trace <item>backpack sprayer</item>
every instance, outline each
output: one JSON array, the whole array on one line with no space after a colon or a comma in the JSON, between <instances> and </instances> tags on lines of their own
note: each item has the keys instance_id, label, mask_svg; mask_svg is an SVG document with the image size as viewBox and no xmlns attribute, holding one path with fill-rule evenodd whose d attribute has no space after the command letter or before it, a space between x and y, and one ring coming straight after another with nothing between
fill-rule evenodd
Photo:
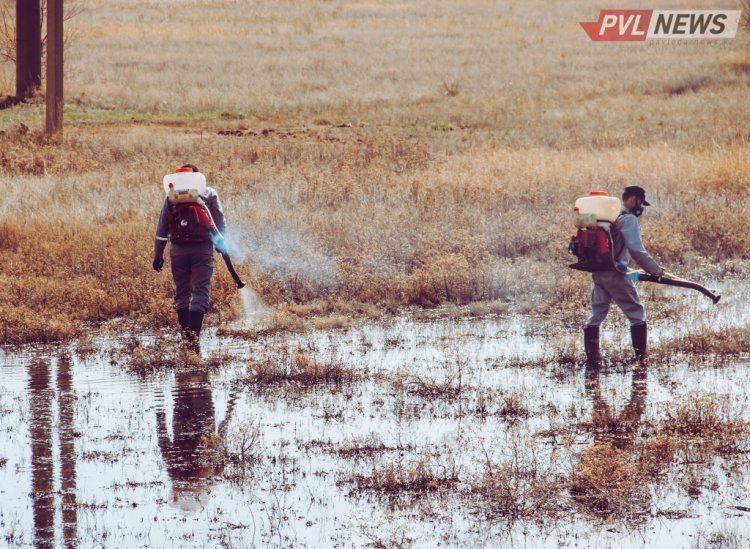
<instances>
[{"instance_id":1,"label":"backpack sprayer","mask_svg":"<svg viewBox=\"0 0 750 549\"><path fill-rule=\"evenodd\" d=\"M570 264L570 268L590 272L594 272L615 269L613 232L615 222L621 213L621 200L615 197L610 197L606 191L591 191L588 196L577 199L574 208L576 232L572 234L568 249L577 258L577 262ZM717 295L698 283L681 278L669 273L659 276L633 270L624 274L633 281L643 281L693 289L709 297L716 305L722 296Z\"/></svg>"},{"instance_id":2,"label":"backpack sprayer","mask_svg":"<svg viewBox=\"0 0 750 549\"><path fill-rule=\"evenodd\" d=\"M592 191L589 195L576 200L574 210L575 217L574 222L578 232L572 234L568 248L569 252L577 257L577 262L569 265L570 268L590 272L610 270L615 267L612 226L620 214L621 210L621 201L615 197L610 197L606 191Z\"/></svg>"},{"instance_id":3,"label":"backpack sprayer","mask_svg":"<svg viewBox=\"0 0 750 549\"><path fill-rule=\"evenodd\" d=\"M191 243L205 240L204 234L208 234L212 243L222 256L224 262L238 289L242 288L247 285L240 277L236 271L227 250L225 239L217 227L208 208L203 201L200 196L206 189L206 182L204 174L194 171L190 168L178 168L175 173L164 176L163 183L170 209L170 238L175 242Z\"/></svg>"}]
</instances>

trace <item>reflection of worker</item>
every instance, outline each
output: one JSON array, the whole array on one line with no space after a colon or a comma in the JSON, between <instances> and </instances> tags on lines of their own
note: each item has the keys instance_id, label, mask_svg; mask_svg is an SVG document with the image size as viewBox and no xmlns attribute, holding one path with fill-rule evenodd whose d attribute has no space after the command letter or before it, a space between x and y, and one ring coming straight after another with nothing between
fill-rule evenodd
<instances>
[{"instance_id":1,"label":"reflection of worker","mask_svg":"<svg viewBox=\"0 0 750 549\"><path fill-rule=\"evenodd\" d=\"M172 482L173 501L185 510L194 510L196 502L200 502L208 479L221 473L223 469L221 450L233 409L234 399L230 399L226 417L219 427L218 433L215 432L214 408L209 378L207 372L184 372L177 374L174 395L174 404L171 440L167 430L164 409L158 409L156 413L158 444L169 475Z\"/></svg>"},{"instance_id":2,"label":"reflection of worker","mask_svg":"<svg viewBox=\"0 0 750 549\"><path fill-rule=\"evenodd\" d=\"M645 361L639 361L633 372L630 397L625 407L615 416L614 407L602 395L600 381L600 368L598 364L586 364L586 392L593 405L592 420L594 427L594 443L580 453L570 488L573 499L586 511L599 516L609 517L613 514L629 516L641 515L649 511L651 504L650 491L632 465L642 459L643 446L639 445L637 436L646 406L647 390L647 366ZM658 467L667 463L653 463Z\"/></svg>"},{"instance_id":3,"label":"reflection of worker","mask_svg":"<svg viewBox=\"0 0 750 549\"><path fill-rule=\"evenodd\" d=\"M160 272L164 264L163 255L167 241L171 242L170 254L171 268L176 287L175 302L179 324L189 341L196 341L202 327L204 315L208 311L214 262L213 257L213 245L210 232L195 214L190 203L171 204L168 196L163 205L156 230L153 265L154 270ZM222 208L217 192L212 188L207 186L197 199L207 207L216 228L222 235L225 231L225 222ZM179 171L199 172L198 168L191 164L185 164Z\"/></svg>"},{"instance_id":4,"label":"reflection of worker","mask_svg":"<svg viewBox=\"0 0 750 549\"><path fill-rule=\"evenodd\" d=\"M601 436L595 436L595 443L609 442L618 449L625 449L633 445L635 434L645 411L647 395L647 367L645 361L639 361L632 375L630 399L626 405L618 415L614 416L614 411L608 402L602 397L600 382L600 366L593 364L587 364L585 373L586 379L586 391L593 404L593 414L601 419L606 418L610 429L606 435L607 441L600 440Z\"/></svg>"},{"instance_id":5,"label":"reflection of worker","mask_svg":"<svg viewBox=\"0 0 750 549\"><path fill-rule=\"evenodd\" d=\"M592 273L594 285L591 298L592 314L586 322L584 330L584 344L588 362L597 362L599 358L599 327L607 315L613 300L626 315L630 321L632 343L637 359L645 358L647 343L647 329L645 309L640 301L633 282L625 275L631 257L649 274L662 276L664 271L649 254L644 247L637 218L642 214L644 206L651 205L646 201L644 189L638 186L630 186L625 188L622 198L623 206L621 213L613 225L612 235L614 247L615 269Z\"/></svg>"}]
</instances>

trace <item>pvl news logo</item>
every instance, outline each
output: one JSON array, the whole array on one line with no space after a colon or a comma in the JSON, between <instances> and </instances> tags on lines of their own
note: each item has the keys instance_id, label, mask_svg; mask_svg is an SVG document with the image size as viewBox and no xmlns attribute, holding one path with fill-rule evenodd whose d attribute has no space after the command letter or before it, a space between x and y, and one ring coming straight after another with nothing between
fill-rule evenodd
<instances>
[{"instance_id":1,"label":"pvl news logo","mask_svg":"<svg viewBox=\"0 0 750 549\"><path fill-rule=\"evenodd\" d=\"M712 39L735 38L742 10L642 10L606 9L600 11L598 20L594 22L579 22L592 41L603 42L643 42L653 39Z\"/></svg>"}]
</instances>

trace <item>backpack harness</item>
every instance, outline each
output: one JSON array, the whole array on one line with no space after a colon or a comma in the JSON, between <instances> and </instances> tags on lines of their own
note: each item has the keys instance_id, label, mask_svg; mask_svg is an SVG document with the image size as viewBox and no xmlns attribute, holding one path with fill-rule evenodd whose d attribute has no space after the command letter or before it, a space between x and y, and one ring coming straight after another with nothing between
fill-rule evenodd
<instances>
[{"instance_id":1,"label":"backpack harness","mask_svg":"<svg viewBox=\"0 0 750 549\"><path fill-rule=\"evenodd\" d=\"M213 240L212 235L218 231L207 207L196 191L177 191L171 190L167 198L168 206L167 217L169 237L169 241L176 244L195 244Z\"/></svg>"},{"instance_id":2,"label":"backpack harness","mask_svg":"<svg viewBox=\"0 0 750 549\"><path fill-rule=\"evenodd\" d=\"M590 272L595 272L615 269L615 254L613 233L617 231L615 223L599 222L595 225L579 227L576 233L572 234L568 247L570 253L577 257L577 262L569 264L569 267L578 270Z\"/></svg>"}]
</instances>

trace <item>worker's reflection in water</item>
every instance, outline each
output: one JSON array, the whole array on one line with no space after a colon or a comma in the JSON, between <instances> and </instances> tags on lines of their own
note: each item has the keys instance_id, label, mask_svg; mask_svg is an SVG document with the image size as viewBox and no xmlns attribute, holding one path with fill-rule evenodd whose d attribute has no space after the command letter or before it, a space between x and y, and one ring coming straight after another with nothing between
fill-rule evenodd
<instances>
[{"instance_id":1,"label":"worker's reflection in water","mask_svg":"<svg viewBox=\"0 0 750 549\"><path fill-rule=\"evenodd\" d=\"M602 397L600 382L600 365L587 365L585 370L586 382L586 392L593 404L593 417L598 419L597 423L606 423L606 429L595 432L595 444L608 443L617 449L624 450L629 448L635 443L634 439L646 407L647 391L647 361L638 361L632 375L631 388L629 401L619 414L615 417L613 407Z\"/></svg>"},{"instance_id":2,"label":"worker's reflection in water","mask_svg":"<svg viewBox=\"0 0 750 549\"><path fill-rule=\"evenodd\" d=\"M588 365L585 372L586 382L586 392L593 405L591 424L594 438L593 444L581 451L570 488L573 499L587 511L597 516L606 517L614 515L632 517L646 515L650 506L650 494L644 485L638 470L638 455L643 446L637 437L645 410L647 394L647 363L640 360L633 371L629 399L623 409L616 415L614 407L602 394L599 364Z\"/></svg>"},{"instance_id":3,"label":"worker's reflection in water","mask_svg":"<svg viewBox=\"0 0 750 549\"><path fill-rule=\"evenodd\" d=\"M169 437L164 409L159 407L156 412L158 444L172 484L171 503L188 512L197 511L205 506L207 493L213 478L222 473L224 465L224 446L226 431L232 415L236 397L230 397L225 418L216 430L215 415L209 376L207 372L182 372L176 374L176 384L173 392L174 404L172 427L172 438Z\"/></svg>"}]
</instances>

